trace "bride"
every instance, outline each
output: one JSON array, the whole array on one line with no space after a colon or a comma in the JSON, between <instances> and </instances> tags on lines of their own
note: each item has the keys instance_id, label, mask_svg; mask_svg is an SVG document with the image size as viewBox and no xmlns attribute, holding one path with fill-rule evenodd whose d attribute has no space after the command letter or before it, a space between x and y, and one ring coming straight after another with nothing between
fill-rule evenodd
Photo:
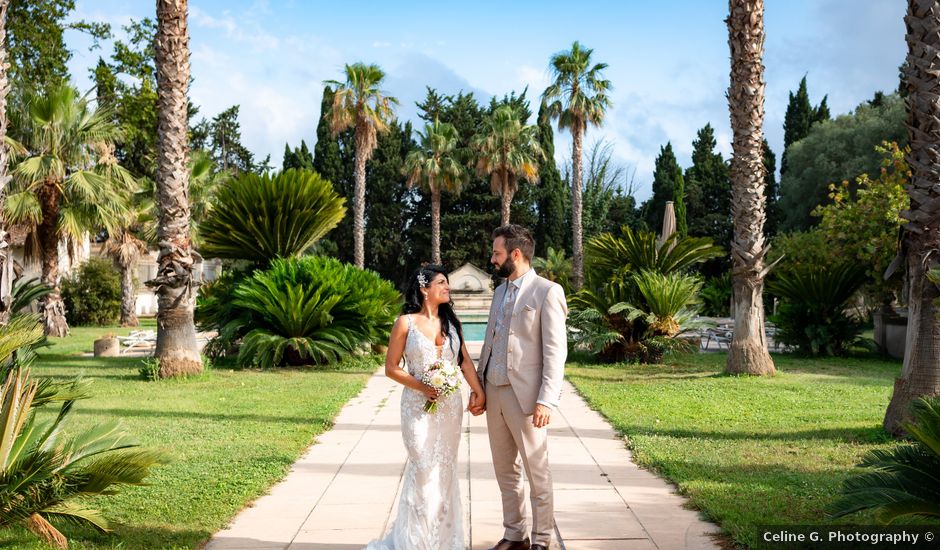
<instances>
[{"instance_id":1,"label":"bride","mask_svg":"<svg viewBox=\"0 0 940 550\"><path fill-rule=\"evenodd\" d=\"M459 391L441 397L433 387L420 382L426 367L440 358L458 364L470 388L470 407L476 414L484 405L484 392L464 342L460 323L452 309L446 272L441 267L432 265L420 268L411 276L402 313L392 328L385 366L386 375L405 386L401 400L401 430L408 456L397 516L383 539L371 542L365 550L461 550L465 548L462 507L458 484L457 459L464 410L462 397ZM436 412L425 412L424 407L428 400L437 402ZM398 366L403 356L407 371Z\"/></svg>"}]
</instances>

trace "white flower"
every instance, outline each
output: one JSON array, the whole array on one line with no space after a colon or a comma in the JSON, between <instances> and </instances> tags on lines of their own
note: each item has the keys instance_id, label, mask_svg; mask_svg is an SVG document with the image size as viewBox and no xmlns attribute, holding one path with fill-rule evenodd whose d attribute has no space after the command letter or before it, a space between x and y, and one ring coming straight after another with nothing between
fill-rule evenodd
<instances>
[{"instance_id":1,"label":"white flower","mask_svg":"<svg viewBox=\"0 0 940 550\"><path fill-rule=\"evenodd\" d=\"M429 385L435 388L440 388L444 386L446 382L446 376L440 372L436 372L431 376Z\"/></svg>"}]
</instances>

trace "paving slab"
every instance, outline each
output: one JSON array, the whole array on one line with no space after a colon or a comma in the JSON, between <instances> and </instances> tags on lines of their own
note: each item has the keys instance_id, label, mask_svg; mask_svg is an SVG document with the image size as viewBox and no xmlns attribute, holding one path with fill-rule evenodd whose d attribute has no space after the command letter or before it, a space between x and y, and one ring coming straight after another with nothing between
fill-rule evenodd
<instances>
[{"instance_id":1,"label":"paving slab","mask_svg":"<svg viewBox=\"0 0 940 550\"><path fill-rule=\"evenodd\" d=\"M216 534L206 545L206 550L340 550L361 549L371 540L381 537L395 517L407 455L401 442L399 406L402 388L378 371L361 392L342 409L330 431L320 435L283 480L242 511L227 528ZM718 549L713 537L719 527L702 520L668 482L636 466L623 440L599 414L591 409L567 381L561 406L553 416L549 434L549 456L554 478L557 539L554 547L567 550ZM489 549L503 534L500 495L493 471L484 415L476 418L467 413L458 461L467 550Z\"/></svg>"}]
</instances>

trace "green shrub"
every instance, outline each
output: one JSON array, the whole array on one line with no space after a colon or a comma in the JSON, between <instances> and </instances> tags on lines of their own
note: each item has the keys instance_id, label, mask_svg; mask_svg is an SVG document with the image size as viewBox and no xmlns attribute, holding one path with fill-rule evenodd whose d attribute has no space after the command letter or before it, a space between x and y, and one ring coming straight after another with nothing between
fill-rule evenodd
<instances>
[{"instance_id":1,"label":"green shrub","mask_svg":"<svg viewBox=\"0 0 940 550\"><path fill-rule=\"evenodd\" d=\"M248 277L240 272L226 271L217 278L200 286L197 296L194 318L197 328L201 331L218 333L206 345L203 353L212 358L220 358L237 353L237 344L250 329L251 313L235 305L234 300L234 292L239 281Z\"/></svg>"},{"instance_id":2,"label":"green shrub","mask_svg":"<svg viewBox=\"0 0 940 550\"><path fill-rule=\"evenodd\" d=\"M264 267L273 259L300 255L311 247L342 220L346 211L345 200L334 191L332 184L314 172L294 169L272 175L246 173L222 188L217 194L213 209L199 229L203 243L200 250L203 256L250 261Z\"/></svg>"},{"instance_id":3,"label":"green shrub","mask_svg":"<svg viewBox=\"0 0 940 550\"><path fill-rule=\"evenodd\" d=\"M676 338L679 333L691 328L701 284L698 278L685 273L692 267L725 254L710 238L685 237L675 234L661 242L653 232L633 230L624 225L618 234L605 233L589 240L585 247L585 286L570 298L571 312L569 339L576 348L586 349L611 362L629 359L658 363L667 350L688 347L684 341Z\"/></svg>"},{"instance_id":4,"label":"green shrub","mask_svg":"<svg viewBox=\"0 0 940 550\"><path fill-rule=\"evenodd\" d=\"M688 341L676 337L693 326L701 281L694 276L676 272L665 274L654 271L644 270L629 276L624 284L611 284L602 292L581 291L572 299L573 311L571 319L571 339L574 344L590 351L609 361L634 360L649 363L660 363L665 352L690 348Z\"/></svg>"},{"instance_id":5,"label":"green shrub","mask_svg":"<svg viewBox=\"0 0 940 550\"><path fill-rule=\"evenodd\" d=\"M287 365L320 364L338 360L364 345L385 341L399 310L400 296L391 283L382 279L374 272L360 269L331 258L309 257L274 260L268 270L257 271L249 278L236 285L233 304L236 308L247 313L245 327L251 328L243 338L238 356L240 366L257 366L265 368Z\"/></svg>"},{"instance_id":6,"label":"green shrub","mask_svg":"<svg viewBox=\"0 0 940 550\"><path fill-rule=\"evenodd\" d=\"M905 423L904 428L914 439L913 443L886 449L873 450L866 454L859 466L870 470L844 481L841 497L828 507L833 517L841 517L867 510L874 510L880 522L887 524L904 517L940 518L940 478L936 475L940 470L940 398L921 398L911 403L913 422Z\"/></svg>"},{"instance_id":7,"label":"green shrub","mask_svg":"<svg viewBox=\"0 0 940 550\"><path fill-rule=\"evenodd\" d=\"M72 326L102 326L116 324L119 319L121 302L121 290L120 275L109 260L97 258L91 258L80 266L72 278L63 279L60 284L61 293L66 307L66 316L68 324Z\"/></svg>"},{"instance_id":8,"label":"green shrub","mask_svg":"<svg viewBox=\"0 0 940 550\"><path fill-rule=\"evenodd\" d=\"M570 281L572 270L572 266L571 259L565 257L564 250L559 250L549 247L545 257L535 257L532 262L532 267L538 271L539 275L559 284L565 289L567 295L570 290Z\"/></svg>"},{"instance_id":9,"label":"green shrub","mask_svg":"<svg viewBox=\"0 0 940 550\"><path fill-rule=\"evenodd\" d=\"M799 352L814 355L839 355L845 353L850 345L855 342L863 327L861 323L849 317L845 312L846 303L859 290L866 280L866 267L853 264L829 265L822 264L814 266L803 266L780 273L768 284L769 291L782 299L777 312L771 319L777 326L776 339L788 347L795 347Z\"/></svg>"},{"instance_id":10,"label":"green shrub","mask_svg":"<svg viewBox=\"0 0 940 550\"><path fill-rule=\"evenodd\" d=\"M817 230L806 231L781 234L774 237L771 248L767 256L767 262L779 262L772 273L778 274L831 263L832 257L832 244L821 231Z\"/></svg>"},{"instance_id":11,"label":"green shrub","mask_svg":"<svg viewBox=\"0 0 940 550\"><path fill-rule=\"evenodd\" d=\"M700 292L700 297L702 304L701 314L713 317L725 317L730 316L731 301L733 293L733 287L730 273L726 273L720 276L708 278L704 283Z\"/></svg>"}]
</instances>

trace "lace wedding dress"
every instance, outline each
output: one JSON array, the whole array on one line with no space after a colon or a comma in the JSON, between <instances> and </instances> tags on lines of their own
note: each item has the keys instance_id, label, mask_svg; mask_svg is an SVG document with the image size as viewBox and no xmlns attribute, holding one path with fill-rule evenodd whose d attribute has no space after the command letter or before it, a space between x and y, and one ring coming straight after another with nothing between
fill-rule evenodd
<instances>
[{"instance_id":1,"label":"lace wedding dress","mask_svg":"<svg viewBox=\"0 0 940 550\"><path fill-rule=\"evenodd\" d=\"M423 411L426 395L405 386L401 400L401 426L403 439L408 455L397 515L383 539L369 544L365 550L464 550L463 515L458 483L457 466L464 406L461 392L455 392L439 400L437 411L430 414ZM407 316L409 328L404 353L407 371L418 379L422 377L425 367L441 356L456 363L459 340L455 329L451 327L441 351L422 333L417 329L411 316Z\"/></svg>"}]
</instances>

